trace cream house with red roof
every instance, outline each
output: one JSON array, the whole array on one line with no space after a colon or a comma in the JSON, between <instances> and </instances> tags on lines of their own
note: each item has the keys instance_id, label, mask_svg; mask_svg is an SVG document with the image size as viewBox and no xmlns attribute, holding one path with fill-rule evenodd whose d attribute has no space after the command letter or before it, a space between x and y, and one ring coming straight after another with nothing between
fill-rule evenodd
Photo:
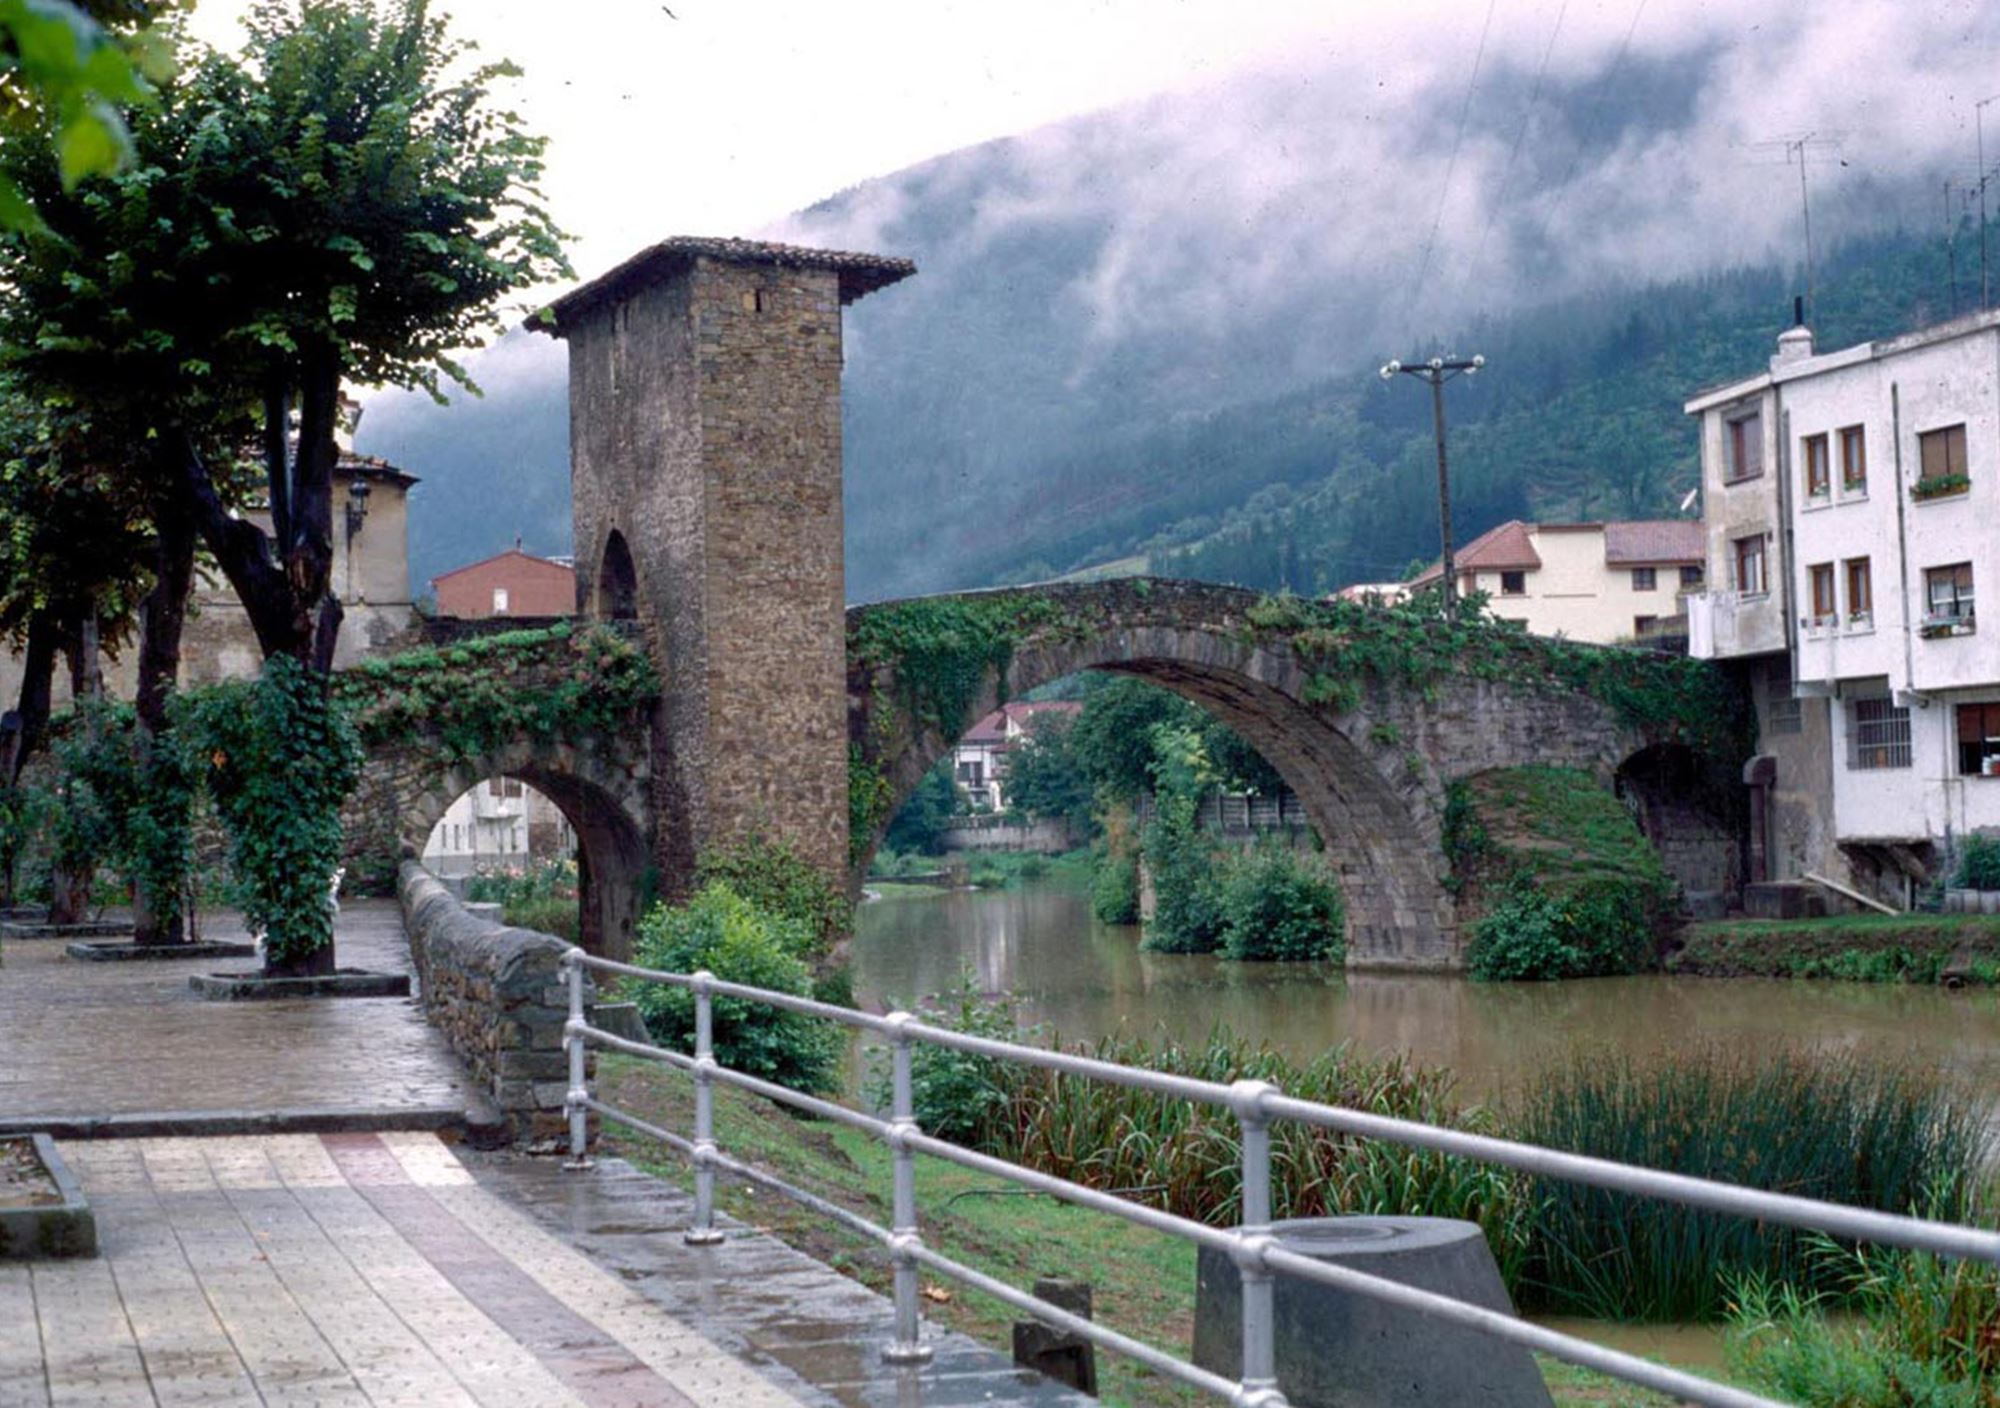
<instances>
[{"instance_id":1,"label":"cream house with red roof","mask_svg":"<svg viewBox=\"0 0 2000 1408\"><path fill-rule=\"evenodd\" d=\"M1083 706L1075 701L1014 701L981 718L954 748L954 780L968 795L975 811L1005 812L1007 805L1004 787L1008 754L1046 718L1075 718Z\"/></svg>"},{"instance_id":2,"label":"cream house with red roof","mask_svg":"<svg viewBox=\"0 0 2000 1408\"><path fill-rule=\"evenodd\" d=\"M1460 592L1484 592L1494 616L1521 622L1530 632L1604 644L1646 638L1668 630L1682 614L1681 595L1701 588L1705 555L1704 531L1700 521L1680 520L1537 524L1512 519L1471 540L1454 554ZM1442 571L1435 563L1410 585L1419 587L1437 582Z\"/></svg>"}]
</instances>

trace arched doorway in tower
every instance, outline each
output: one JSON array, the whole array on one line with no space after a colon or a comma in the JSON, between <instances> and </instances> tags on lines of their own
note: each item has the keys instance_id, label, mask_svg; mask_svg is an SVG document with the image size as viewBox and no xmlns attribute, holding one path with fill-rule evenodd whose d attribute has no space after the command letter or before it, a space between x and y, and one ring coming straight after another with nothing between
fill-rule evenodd
<instances>
[{"instance_id":1,"label":"arched doorway in tower","mask_svg":"<svg viewBox=\"0 0 2000 1408\"><path fill-rule=\"evenodd\" d=\"M638 593L636 571L630 550L622 533L615 529L607 535L594 594L592 615L601 620L633 620L637 618Z\"/></svg>"}]
</instances>

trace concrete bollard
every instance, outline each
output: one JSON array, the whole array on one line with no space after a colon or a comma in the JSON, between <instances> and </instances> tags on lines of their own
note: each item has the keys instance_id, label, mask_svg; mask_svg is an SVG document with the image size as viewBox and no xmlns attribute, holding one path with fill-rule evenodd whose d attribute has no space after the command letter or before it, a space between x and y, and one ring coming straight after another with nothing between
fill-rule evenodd
<instances>
[{"instance_id":1,"label":"concrete bollard","mask_svg":"<svg viewBox=\"0 0 2000 1408\"><path fill-rule=\"evenodd\" d=\"M1551 1408L1552 1400L1529 1351L1354 1294L1280 1274L1275 1283L1277 1381L1292 1408L1400 1408L1421 1404L1465 1405L1469 1408ZM1276 1222L1271 1233L1289 1251L1510 1314L1513 1308L1483 1235L1476 1224L1446 1219L1403 1217L1343 1217ZM1198 1253L1194 1362L1232 1379L1240 1374L1241 1303L1238 1270L1227 1253L1204 1247Z\"/></svg>"},{"instance_id":2,"label":"concrete bollard","mask_svg":"<svg viewBox=\"0 0 2000 1408\"><path fill-rule=\"evenodd\" d=\"M1050 1379L1094 1397L1098 1393L1093 1343L1080 1337L1028 1319L1013 1324L1013 1356L1015 1364L1037 1372ZM1038 1298L1083 1319L1092 1319L1092 1288L1089 1282L1061 1276L1036 1278L1032 1292Z\"/></svg>"}]
</instances>

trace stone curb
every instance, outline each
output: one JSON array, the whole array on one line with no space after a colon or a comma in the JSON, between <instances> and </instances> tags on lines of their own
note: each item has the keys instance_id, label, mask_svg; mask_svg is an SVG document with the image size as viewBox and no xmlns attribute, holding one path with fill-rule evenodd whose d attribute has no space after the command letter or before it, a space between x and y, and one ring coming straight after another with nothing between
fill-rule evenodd
<instances>
[{"instance_id":1,"label":"stone curb","mask_svg":"<svg viewBox=\"0 0 2000 1408\"><path fill-rule=\"evenodd\" d=\"M95 1256L98 1247L95 1219L79 1183L44 1129L24 1134L31 1143L36 1157L55 1186L60 1201L54 1205L37 1205L15 1208L0 1208L0 1258L33 1259Z\"/></svg>"},{"instance_id":2,"label":"stone curb","mask_svg":"<svg viewBox=\"0 0 2000 1408\"><path fill-rule=\"evenodd\" d=\"M190 974L189 987L206 999L221 1001L303 998L407 998L412 994L410 975L346 969L322 976L287 978L267 978L255 973Z\"/></svg>"},{"instance_id":3,"label":"stone curb","mask_svg":"<svg viewBox=\"0 0 2000 1408\"><path fill-rule=\"evenodd\" d=\"M0 1137L43 1132L56 1139L183 1138L249 1135L390 1132L456 1130L464 1125L463 1109L434 1107L385 1110L360 1108L259 1111L236 1110L134 1113L110 1115L35 1115L0 1117Z\"/></svg>"},{"instance_id":4,"label":"stone curb","mask_svg":"<svg viewBox=\"0 0 2000 1408\"><path fill-rule=\"evenodd\" d=\"M126 941L80 941L71 943L64 949L67 956L74 959L99 962L114 961L169 960L254 957L255 944L217 941L173 944L142 944Z\"/></svg>"}]
</instances>

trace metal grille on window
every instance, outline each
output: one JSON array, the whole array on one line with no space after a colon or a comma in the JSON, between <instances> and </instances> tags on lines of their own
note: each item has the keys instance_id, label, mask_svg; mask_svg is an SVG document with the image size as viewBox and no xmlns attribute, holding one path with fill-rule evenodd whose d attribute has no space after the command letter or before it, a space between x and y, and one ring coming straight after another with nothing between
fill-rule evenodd
<instances>
[{"instance_id":1,"label":"metal grille on window","mask_svg":"<svg viewBox=\"0 0 2000 1408\"><path fill-rule=\"evenodd\" d=\"M1802 732L1802 715L1801 700L1788 696L1774 697L1768 701L1766 711L1766 732L1773 735L1786 734L1798 734Z\"/></svg>"},{"instance_id":2,"label":"metal grille on window","mask_svg":"<svg viewBox=\"0 0 2000 1408\"><path fill-rule=\"evenodd\" d=\"M1896 706L1889 698L1852 699L1848 704L1848 725L1849 765L1851 769L1868 770L1907 768L1912 764L1910 718L1908 708Z\"/></svg>"}]
</instances>

